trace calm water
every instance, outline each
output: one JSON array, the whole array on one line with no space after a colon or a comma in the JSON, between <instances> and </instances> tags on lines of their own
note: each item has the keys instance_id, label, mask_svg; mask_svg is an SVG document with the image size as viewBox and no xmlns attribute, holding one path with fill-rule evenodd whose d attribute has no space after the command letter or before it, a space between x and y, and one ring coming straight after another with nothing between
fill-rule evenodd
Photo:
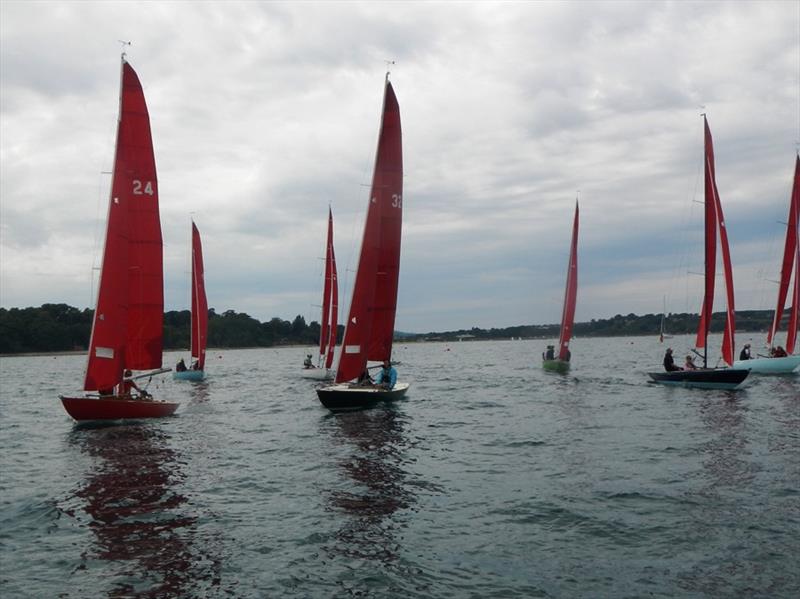
<instances>
[{"instance_id":1,"label":"calm water","mask_svg":"<svg viewBox=\"0 0 800 599\"><path fill-rule=\"evenodd\" d=\"M652 338L575 340L573 375L543 373L538 362L544 343L529 341L396 345L400 379L413 382L406 400L384 408L333 416L318 404L312 382L297 378L304 348L213 351L208 382L195 384L163 378L149 390L183 402L176 418L96 428L75 425L62 409L56 395L77 390L82 380L84 356L3 358L0 363L0 589L6 597L682 597L797 597L800 585L800 377L753 378L737 392L670 389L647 384L645 370L659 366L664 347ZM680 356L690 339L670 339Z\"/></svg>"}]
</instances>

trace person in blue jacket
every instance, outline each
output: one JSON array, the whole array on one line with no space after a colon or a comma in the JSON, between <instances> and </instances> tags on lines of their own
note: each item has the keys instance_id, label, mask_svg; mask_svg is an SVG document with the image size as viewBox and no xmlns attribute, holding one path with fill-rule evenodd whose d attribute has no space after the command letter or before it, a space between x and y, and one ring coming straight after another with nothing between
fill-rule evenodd
<instances>
[{"instance_id":1,"label":"person in blue jacket","mask_svg":"<svg viewBox=\"0 0 800 599\"><path fill-rule=\"evenodd\" d=\"M391 366L390 360L384 360L382 369L378 374L375 381L375 384L382 387L387 390L391 390L395 386L397 379L397 372L395 368Z\"/></svg>"}]
</instances>

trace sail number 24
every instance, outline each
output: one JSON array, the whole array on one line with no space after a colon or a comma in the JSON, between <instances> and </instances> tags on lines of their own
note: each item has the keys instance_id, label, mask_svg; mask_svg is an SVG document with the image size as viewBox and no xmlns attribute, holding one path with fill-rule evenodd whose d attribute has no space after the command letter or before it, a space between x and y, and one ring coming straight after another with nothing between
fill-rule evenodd
<instances>
[{"instance_id":1,"label":"sail number 24","mask_svg":"<svg viewBox=\"0 0 800 599\"><path fill-rule=\"evenodd\" d=\"M152 182L150 181L143 182L139 180L133 180L133 195L142 195L144 194L152 196L154 193Z\"/></svg>"}]
</instances>

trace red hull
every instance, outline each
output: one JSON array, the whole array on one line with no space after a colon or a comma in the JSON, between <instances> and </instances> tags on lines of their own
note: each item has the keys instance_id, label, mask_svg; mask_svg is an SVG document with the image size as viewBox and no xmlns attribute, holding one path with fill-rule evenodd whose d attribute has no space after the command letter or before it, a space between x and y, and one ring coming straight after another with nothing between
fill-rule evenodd
<instances>
[{"instance_id":1,"label":"red hull","mask_svg":"<svg viewBox=\"0 0 800 599\"><path fill-rule=\"evenodd\" d=\"M60 398L65 409L70 416L78 421L93 420L108 420L131 419L154 418L170 416L175 412L179 404L160 401L146 400L125 400L117 398L91 398L85 397L73 398L61 396Z\"/></svg>"}]
</instances>

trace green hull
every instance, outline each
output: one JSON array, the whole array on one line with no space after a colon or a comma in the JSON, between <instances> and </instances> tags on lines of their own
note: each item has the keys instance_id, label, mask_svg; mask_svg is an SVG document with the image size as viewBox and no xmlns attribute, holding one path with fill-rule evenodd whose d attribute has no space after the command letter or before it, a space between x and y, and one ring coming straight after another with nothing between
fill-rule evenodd
<instances>
[{"instance_id":1,"label":"green hull","mask_svg":"<svg viewBox=\"0 0 800 599\"><path fill-rule=\"evenodd\" d=\"M549 360L545 359L543 362L543 366L544 370L561 373L565 373L569 372L570 368L570 362L554 359L556 360Z\"/></svg>"}]
</instances>

